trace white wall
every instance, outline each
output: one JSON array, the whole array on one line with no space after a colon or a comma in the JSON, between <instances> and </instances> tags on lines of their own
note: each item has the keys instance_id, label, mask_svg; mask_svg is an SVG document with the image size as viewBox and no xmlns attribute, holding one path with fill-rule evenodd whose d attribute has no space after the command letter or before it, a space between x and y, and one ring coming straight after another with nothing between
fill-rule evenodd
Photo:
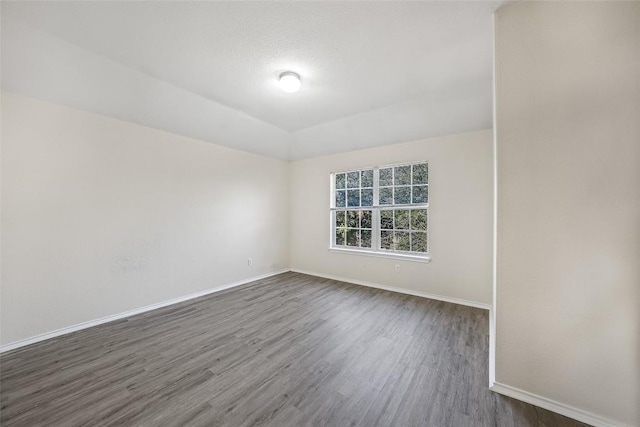
<instances>
[{"instance_id":1,"label":"white wall","mask_svg":"<svg viewBox=\"0 0 640 427\"><path fill-rule=\"evenodd\" d=\"M496 381L532 393L621 424L640 425L640 67L640 2L519 2L499 10L496 17L496 67L498 195Z\"/></svg>"},{"instance_id":2,"label":"white wall","mask_svg":"<svg viewBox=\"0 0 640 427\"><path fill-rule=\"evenodd\" d=\"M1 161L2 229L1 342L5 344L57 329L205 290L288 267L289 221L288 177L289 165L284 162L5 92L2 96L2 157ZM247 266L247 258L253 258L253 266Z\"/></svg>"},{"instance_id":3,"label":"white wall","mask_svg":"<svg viewBox=\"0 0 640 427\"><path fill-rule=\"evenodd\" d=\"M484 304L490 304L492 292L492 213L493 188L492 131L486 130L476 132L362 150L293 162L291 169L291 268L327 275L391 286ZM430 244L432 260L429 264L340 253L329 252L329 176L331 172L354 168L414 161L429 160L430 200ZM401 264L401 273L394 273L395 264Z\"/></svg>"}]
</instances>

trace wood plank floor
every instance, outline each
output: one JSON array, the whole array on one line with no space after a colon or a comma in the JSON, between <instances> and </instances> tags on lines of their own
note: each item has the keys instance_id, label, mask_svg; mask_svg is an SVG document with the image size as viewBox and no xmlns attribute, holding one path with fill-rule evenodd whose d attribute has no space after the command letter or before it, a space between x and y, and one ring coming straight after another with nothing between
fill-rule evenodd
<instances>
[{"instance_id":1,"label":"wood plank floor","mask_svg":"<svg viewBox=\"0 0 640 427\"><path fill-rule=\"evenodd\" d=\"M488 316L487 311L288 272L265 280L18 349L1 356L1 426L83 426L87 425L186 426L579 426L585 425L536 407L488 391Z\"/></svg>"}]
</instances>

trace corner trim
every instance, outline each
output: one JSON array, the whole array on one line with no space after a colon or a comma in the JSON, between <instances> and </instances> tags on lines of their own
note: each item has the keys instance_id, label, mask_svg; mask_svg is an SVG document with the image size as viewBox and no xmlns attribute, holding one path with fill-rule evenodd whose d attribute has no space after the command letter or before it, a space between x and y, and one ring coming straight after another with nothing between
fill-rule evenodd
<instances>
[{"instance_id":1,"label":"corner trim","mask_svg":"<svg viewBox=\"0 0 640 427\"><path fill-rule=\"evenodd\" d=\"M590 425L597 427L627 427L627 425L616 422L591 413L538 395L498 382L494 382L490 389L491 391L531 404Z\"/></svg>"},{"instance_id":2,"label":"corner trim","mask_svg":"<svg viewBox=\"0 0 640 427\"><path fill-rule=\"evenodd\" d=\"M466 300L449 297L418 291L383 285L370 282L329 275L293 268L289 271L339 281L384 290L436 300L487 310L491 309L491 305Z\"/></svg>"},{"instance_id":3,"label":"corner trim","mask_svg":"<svg viewBox=\"0 0 640 427\"><path fill-rule=\"evenodd\" d=\"M492 16L492 88L493 122L492 146L493 154L493 189L492 236L492 307L489 316L489 387L492 387L495 382L497 337L496 336L497 296L497 247L498 237L497 233L498 225L498 139L497 116L498 110L497 106L496 53L496 33L497 29L496 20L497 16L495 11Z\"/></svg>"},{"instance_id":4,"label":"corner trim","mask_svg":"<svg viewBox=\"0 0 640 427\"><path fill-rule=\"evenodd\" d=\"M286 268L277 271L227 284L217 287L153 304L127 311L111 315L66 327L55 330L17 341L0 346L0 353L2 353L32 344L50 339L74 332L136 315L200 297L219 292L246 284L255 281L281 274L290 271Z\"/></svg>"}]
</instances>

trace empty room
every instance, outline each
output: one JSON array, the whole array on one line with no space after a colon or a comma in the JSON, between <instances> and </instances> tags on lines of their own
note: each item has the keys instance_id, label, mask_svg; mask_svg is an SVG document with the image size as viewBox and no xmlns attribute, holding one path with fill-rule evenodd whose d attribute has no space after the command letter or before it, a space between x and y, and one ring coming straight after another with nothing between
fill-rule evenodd
<instances>
[{"instance_id":1,"label":"empty room","mask_svg":"<svg viewBox=\"0 0 640 427\"><path fill-rule=\"evenodd\" d=\"M59 1L0 1L0 56L0 426L158 426L629 427L640 427L640 1Z\"/></svg>"}]
</instances>

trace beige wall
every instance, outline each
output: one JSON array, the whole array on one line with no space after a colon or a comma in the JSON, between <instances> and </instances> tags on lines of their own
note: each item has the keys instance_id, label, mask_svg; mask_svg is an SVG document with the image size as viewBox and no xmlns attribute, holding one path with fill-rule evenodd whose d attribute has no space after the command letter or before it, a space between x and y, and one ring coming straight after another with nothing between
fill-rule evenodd
<instances>
[{"instance_id":1,"label":"beige wall","mask_svg":"<svg viewBox=\"0 0 640 427\"><path fill-rule=\"evenodd\" d=\"M640 2L519 2L499 10L496 19L496 70L498 194L496 381L620 423L640 425L640 300Z\"/></svg>"},{"instance_id":2,"label":"beige wall","mask_svg":"<svg viewBox=\"0 0 640 427\"><path fill-rule=\"evenodd\" d=\"M64 327L202 291L288 267L289 222L288 163L8 93L2 93L2 231L1 342L5 344ZM253 266L247 266L247 258L253 258Z\"/></svg>"},{"instance_id":3,"label":"beige wall","mask_svg":"<svg viewBox=\"0 0 640 427\"><path fill-rule=\"evenodd\" d=\"M291 170L291 268L332 276L390 286L484 304L491 304L492 260L492 212L493 188L492 131L482 131L362 150L293 162ZM429 160L430 200L430 244L432 260L429 264L341 253L329 252L329 176L331 172L354 168L414 161ZM401 265L400 274L394 271L394 265Z\"/></svg>"}]
</instances>

